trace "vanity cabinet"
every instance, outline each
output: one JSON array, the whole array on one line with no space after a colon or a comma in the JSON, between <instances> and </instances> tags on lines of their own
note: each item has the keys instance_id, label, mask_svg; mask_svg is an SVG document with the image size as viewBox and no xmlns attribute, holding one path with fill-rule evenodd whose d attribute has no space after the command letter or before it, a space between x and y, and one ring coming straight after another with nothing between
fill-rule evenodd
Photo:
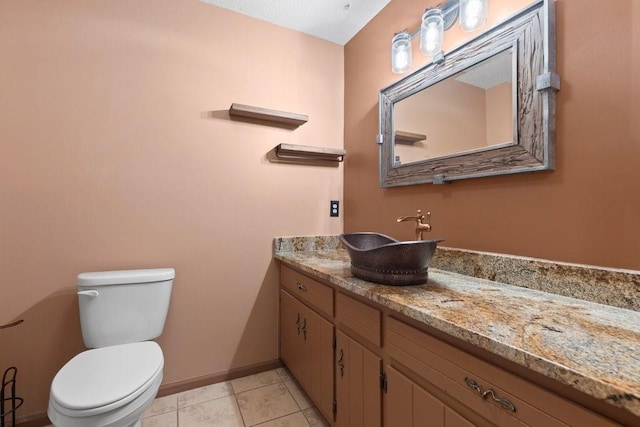
<instances>
[{"instance_id":1,"label":"vanity cabinet","mask_svg":"<svg viewBox=\"0 0 640 427\"><path fill-rule=\"evenodd\" d=\"M321 282L283 264L280 276L280 357L333 427L410 427L414 426L453 427L513 427L530 426L563 427L571 426L608 427L620 425L531 381L526 371L518 375L500 365L500 357L482 357L462 349L469 347L455 345L443 335L391 309L354 295L342 288Z\"/></svg>"}]
</instances>

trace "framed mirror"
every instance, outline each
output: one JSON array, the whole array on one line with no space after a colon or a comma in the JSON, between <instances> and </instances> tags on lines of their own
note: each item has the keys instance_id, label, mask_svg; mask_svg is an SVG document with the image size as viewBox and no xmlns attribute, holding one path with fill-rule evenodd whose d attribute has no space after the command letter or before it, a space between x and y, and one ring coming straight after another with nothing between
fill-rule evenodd
<instances>
[{"instance_id":1,"label":"framed mirror","mask_svg":"<svg viewBox=\"0 0 640 427\"><path fill-rule=\"evenodd\" d=\"M441 183L461 179L553 169L555 157L555 93L559 88L559 78L555 73L555 13L553 1L541 0L456 49L447 53L443 62L428 64L379 92L380 128L380 187L389 187L428 183Z\"/></svg>"}]
</instances>

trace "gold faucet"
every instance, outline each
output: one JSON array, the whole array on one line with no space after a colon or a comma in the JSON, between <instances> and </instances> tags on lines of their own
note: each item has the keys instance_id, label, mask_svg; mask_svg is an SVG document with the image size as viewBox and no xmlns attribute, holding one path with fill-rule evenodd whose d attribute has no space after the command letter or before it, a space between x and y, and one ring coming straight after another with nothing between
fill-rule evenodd
<instances>
[{"instance_id":1,"label":"gold faucet","mask_svg":"<svg viewBox=\"0 0 640 427\"><path fill-rule=\"evenodd\" d=\"M415 231L417 240L423 240L423 232L430 232L431 230L430 219L431 213L427 211L426 218L426 223L424 223L425 217L422 213L421 210L417 210L416 216L402 216L397 218L397 222L412 221L412 220L416 222L416 227Z\"/></svg>"}]
</instances>

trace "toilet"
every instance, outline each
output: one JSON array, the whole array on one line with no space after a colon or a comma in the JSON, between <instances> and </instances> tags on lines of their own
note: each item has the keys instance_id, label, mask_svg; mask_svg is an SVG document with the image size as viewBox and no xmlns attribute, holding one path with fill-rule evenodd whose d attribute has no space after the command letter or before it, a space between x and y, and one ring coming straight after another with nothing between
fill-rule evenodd
<instances>
[{"instance_id":1,"label":"toilet","mask_svg":"<svg viewBox=\"0 0 640 427\"><path fill-rule=\"evenodd\" d=\"M163 377L164 358L160 346L151 340L161 335L167 314L175 272L172 268L81 273L77 279L77 291L79 302L81 326L84 343L90 349L75 356L60 369L52 381L47 415L54 426L65 427L87 426L98 427L107 426L118 427L141 426L140 417L156 396Z\"/></svg>"}]
</instances>

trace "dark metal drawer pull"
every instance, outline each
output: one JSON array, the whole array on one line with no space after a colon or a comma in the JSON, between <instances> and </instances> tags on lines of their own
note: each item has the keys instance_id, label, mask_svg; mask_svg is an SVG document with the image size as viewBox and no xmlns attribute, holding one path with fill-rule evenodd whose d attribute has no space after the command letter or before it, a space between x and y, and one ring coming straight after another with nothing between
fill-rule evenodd
<instances>
[{"instance_id":1,"label":"dark metal drawer pull","mask_svg":"<svg viewBox=\"0 0 640 427\"><path fill-rule=\"evenodd\" d=\"M481 395L482 393L482 391L476 381L472 379L465 377L465 382L467 385L469 387L474 390L479 394Z\"/></svg>"},{"instance_id":2,"label":"dark metal drawer pull","mask_svg":"<svg viewBox=\"0 0 640 427\"><path fill-rule=\"evenodd\" d=\"M302 283L298 282L297 283L297 288L302 291L307 291L307 289Z\"/></svg>"},{"instance_id":3,"label":"dark metal drawer pull","mask_svg":"<svg viewBox=\"0 0 640 427\"><path fill-rule=\"evenodd\" d=\"M511 412L516 412L516 409L512 402L505 398L498 398L493 390L489 389L483 392L481 388L475 380L465 377L465 382L468 387L472 389L484 399L490 396L495 403L496 403L502 408Z\"/></svg>"},{"instance_id":4,"label":"dark metal drawer pull","mask_svg":"<svg viewBox=\"0 0 640 427\"><path fill-rule=\"evenodd\" d=\"M495 402L502 408L511 412L515 412L516 410L515 406L507 399L505 398L499 398L497 397L492 389L489 389L482 394L482 397L485 398L490 395L494 402Z\"/></svg>"}]
</instances>

